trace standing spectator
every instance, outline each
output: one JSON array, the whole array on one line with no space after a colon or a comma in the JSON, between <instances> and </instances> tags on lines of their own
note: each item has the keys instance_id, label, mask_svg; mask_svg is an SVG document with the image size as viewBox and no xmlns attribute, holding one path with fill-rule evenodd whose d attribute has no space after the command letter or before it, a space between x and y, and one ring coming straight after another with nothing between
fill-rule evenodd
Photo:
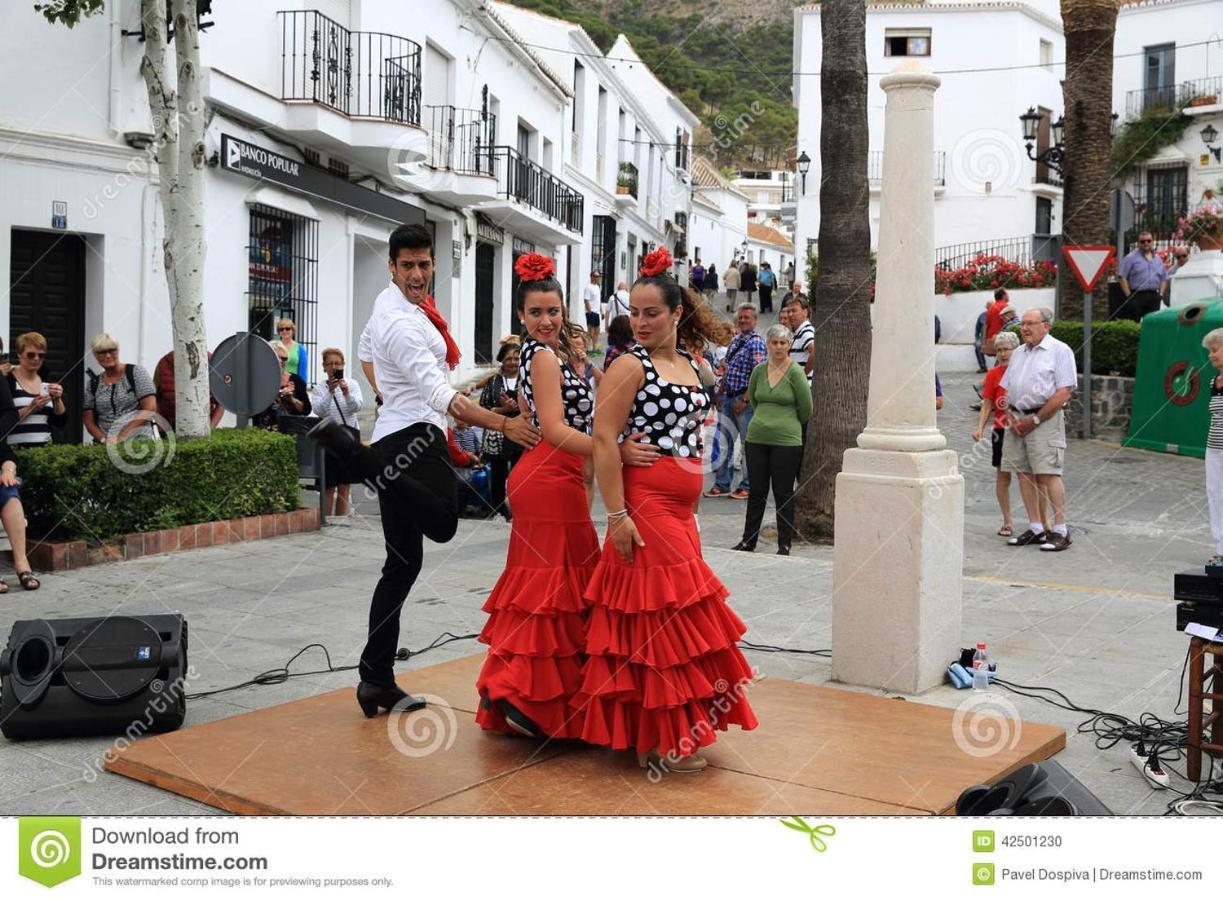
<instances>
[{"instance_id":1,"label":"standing spectator","mask_svg":"<svg viewBox=\"0 0 1223 900\"><path fill-rule=\"evenodd\" d=\"M787 265L785 273L786 284L793 286L793 289L796 294L801 286L794 282L795 274L795 263L792 259Z\"/></svg>"},{"instance_id":2,"label":"standing spectator","mask_svg":"<svg viewBox=\"0 0 1223 900\"><path fill-rule=\"evenodd\" d=\"M40 587L40 581L34 576L26 554L26 518L19 494L16 457L12 448L7 441L0 441L0 521L11 544L15 572L22 587L27 591L36 590ZM18 411L9 390L9 378L0 378L0 435L11 435L18 422ZM8 591L8 585L0 579L0 595Z\"/></svg>"},{"instance_id":3,"label":"standing spectator","mask_svg":"<svg viewBox=\"0 0 1223 900\"><path fill-rule=\"evenodd\" d=\"M286 349L287 359L287 371L291 374L296 375L304 382L309 382L308 367L308 361L305 347L296 341L296 331L294 322L287 318L282 318L277 321L278 342Z\"/></svg>"},{"instance_id":4,"label":"standing spectator","mask_svg":"<svg viewBox=\"0 0 1223 900\"><path fill-rule=\"evenodd\" d=\"M985 310L977 317L974 334L974 351L978 366L978 373L985 373L989 370L984 352L985 336L987 325L988 312L994 304L988 299L985 303Z\"/></svg>"},{"instance_id":5,"label":"standing spectator","mask_svg":"<svg viewBox=\"0 0 1223 900\"><path fill-rule=\"evenodd\" d=\"M757 287L757 272L755 267L751 262L744 261L740 273L740 289L744 295L743 301L747 304L752 304Z\"/></svg>"},{"instance_id":6,"label":"standing spectator","mask_svg":"<svg viewBox=\"0 0 1223 900\"><path fill-rule=\"evenodd\" d=\"M718 441L720 458L715 474L715 485L703 495L707 497L731 496L736 499L747 499L750 493L750 471L741 472L741 480L738 487L732 491L735 474L734 459L735 440L747 434L753 412L746 395L752 371L768 356L765 342L755 330L758 318L755 307L750 304L742 304L737 312L736 321L739 331L727 350Z\"/></svg>"},{"instance_id":7,"label":"standing spectator","mask_svg":"<svg viewBox=\"0 0 1223 900\"><path fill-rule=\"evenodd\" d=\"M163 356L156 365L153 373L155 386L157 391L156 406L157 412L172 430L176 427L176 406L174 360L174 352L172 351ZM225 410L210 391L209 395L210 419L210 427L216 429ZM207 358L212 359L211 351Z\"/></svg>"},{"instance_id":8,"label":"standing spectator","mask_svg":"<svg viewBox=\"0 0 1223 900\"><path fill-rule=\"evenodd\" d=\"M253 426L270 430L278 429L280 415L306 416L312 412L312 406L305 382L299 375L288 371L289 353L280 341L272 341L271 345L277 356L281 366L280 383L276 398L266 410L253 416L251 421Z\"/></svg>"},{"instance_id":9,"label":"standing spectator","mask_svg":"<svg viewBox=\"0 0 1223 900\"><path fill-rule=\"evenodd\" d=\"M15 342L19 365L10 369L7 378L11 398L17 412L17 423L7 435L7 444L17 447L49 444L52 440L52 427L61 427L67 418L62 385L45 381L41 370L47 353L46 337L37 332L28 332L18 336Z\"/></svg>"},{"instance_id":10,"label":"standing spectator","mask_svg":"<svg viewBox=\"0 0 1223 900\"><path fill-rule=\"evenodd\" d=\"M719 279L715 264L711 263L706 271L703 283L703 292L707 303L712 311L716 302L716 298L719 288Z\"/></svg>"},{"instance_id":11,"label":"standing spectator","mask_svg":"<svg viewBox=\"0 0 1223 900\"><path fill-rule=\"evenodd\" d=\"M1223 566L1223 327L1208 332L1203 339L1203 347L1208 350L1210 363L1216 368L1217 374L1211 381L1209 406L1210 418L1206 443L1205 460L1207 497L1212 536L1217 544L1215 554L1208 559L1206 565L1212 567Z\"/></svg>"},{"instance_id":12,"label":"standing spectator","mask_svg":"<svg viewBox=\"0 0 1223 900\"><path fill-rule=\"evenodd\" d=\"M793 332L792 344L789 353L790 359L802 368L806 378L810 381L813 369L815 334L813 325L809 322L809 305L805 295L800 292L791 295L783 302L779 315L780 322Z\"/></svg>"},{"instance_id":13,"label":"standing spectator","mask_svg":"<svg viewBox=\"0 0 1223 900\"><path fill-rule=\"evenodd\" d=\"M506 484L511 469L521 456L524 448L507 438L501 430L486 429L482 456L490 465L490 495L494 514L502 514L508 523L512 518L512 513L506 502ZM500 370L484 388L479 401L481 406L495 413L511 418L519 416L518 393L520 361L520 345L506 343L501 346L497 359L501 366Z\"/></svg>"},{"instance_id":14,"label":"standing spectator","mask_svg":"<svg viewBox=\"0 0 1223 900\"><path fill-rule=\"evenodd\" d=\"M607 333L608 347L604 360L604 373L608 371L612 362L618 357L631 350L635 343L632 329L628 315L619 315L609 321Z\"/></svg>"},{"instance_id":15,"label":"standing spectator","mask_svg":"<svg viewBox=\"0 0 1223 900\"><path fill-rule=\"evenodd\" d=\"M345 376L345 356L339 348L325 348L322 355L322 367L327 379L316 384L311 402L312 412L320 418L330 419L351 432L359 442L361 436L357 415L363 404L362 394L356 379L348 380ZM350 470L345 459L328 450L325 457L324 480L325 484L325 516L348 517L351 509L351 484L360 481Z\"/></svg>"},{"instance_id":16,"label":"standing spectator","mask_svg":"<svg viewBox=\"0 0 1223 900\"><path fill-rule=\"evenodd\" d=\"M742 539L733 549L751 552L755 549L771 483L778 521L778 555L789 556L794 529L792 501L795 483L803 451L803 429L812 412L812 397L805 373L789 356L794 335L786 325L776 324L767 330L768 359L752 371L746 396L754 412L746 434L745 453L751 484Z\"/></svg>"},{"instance_id":17,"label":"standing spectator","mask_svg":"<svg viewBox=\"0 0 1223 900\"><path fill-rule=\"evenodd\" d=\"M733 261L723 275L723 286L726 293L727 300L726 311L731 312L735 307L737 300L737 296L740 285L740 271Z\"/></svg>"},{"instance_id":18,"label":"standing spectator","mask_svg":"<svg viewBox=\"0 0 1223 900\"><path fill-rule=\"evenodd\" d=\"M1003 311L1009 306L1009 297L1005 288L999 287L994 292L994 302L986 309L986 322L983 343L983 353L987 356L994 356L992 341L995 335L1004 330Z\"/></svg>"},{"instance_id":19,"label":"standing spectator","mask_svg":"<svg viewBox=\"0 0 1223 900\"><path fill-rule=\"evenodd\" d=\"M694 262L689 271L689 287L699 293L703 290L703 283L705 274L705 270L701 262L700 258L695 258Z\"/></svg>"},{"instance_id":20,"label":"standing spectator","mask_svg":"<svg viewBox=\"0 0 1223 900\"><path fill-rule=\"evenodd\" d=\"M1138 235L1138 247L1125 256L1118 270L1118 277L1122 292L1126 299L1116 317L1131 318L1137 321L1147 314L1159 309L1168 274L1162 261L1154 250L1152 233L1144 230Z\"/></svg>"},{"instance_id":21,"label":"standing spectator","mask_svg":"<svg viewBox=\"0 0 1223 900\"><path fill-rule=\"evenodd\" d=\"M583 295L585 306L585 317L587 328L590 334L591 350L597 348L600 329L601 292L600 287L601 274L597 271L591 271L590 276L590 281L584 289Z\"/></svg>"},{"instance_id":22,"label":"standing spectator","mask_svg":"<svg viewBox=\"0 0 1223 900\"><path fill-rule=\"evenodd\" d=\"M139 432L155 438L158 432L150 424L156 412L155 388L149 373L142 366L120 362L118 342L110 335L102 332L91 340L91 350L102 371L99 375L88 371L89 380L84 399L83 423L86 431L99 443L119 443Z\"/></svg>"},{"instance_id":23,"label":"standing spectator","mask_svg":"<svg viewBox=\"0 0 1223 900\"><path fill-rule=\"evenodd\" d=\"M588 340L583 332L576 330L570 335L570 341L572 352L569 364L591 388L597 387L603 376L603 371L592 363L588 357Z\"/></svg>"},{"instance_id":24,"label":"standing spectator","mask_svg":"<svg viewBox=\"0 0 1223 900\"><path fill-rule=\"evenodd\" d=\"M708 357L717 377L722 378L725 373L725 363L729 346L736 334L736 329L731 323L724 320L719 322L715 328L713 338L708 353Z\"/></svg>"},{"instance_id":25,"label":"standing spectator","mask_svg":"<svg viewBox=\"0 0 1223 900\"><path fill-rule=\"evenodd\" d=\"M630 310L630 296L626 282L622 281L618 283L616 291L608 300L607 320L610 328L610 322L620 316L628 317Z\"/></svg>"},{"instance_id":26,"label":"standing spectator","mask_svg":"<svg viewBox=\"0 0 1223 900\"><path fill-rule=\"evenodd\" d=\"M762 262L758 278L760 297L760 312L773 313L772 295L776 285L776 276L768 262Z\"/></svg>"},{"instance_id":27,"label":"standing spectator","mask_svg":"<svg viewBox=\"0 0 1223 900\"><path fill-rule=\"evenodd\" d=\"M1186 264L1189 258L1189 249L1187 246L1179 245L1173 247L1169 254L1167 264L1167 274L1169 279L1175 274Z\"/></svg>"},{"instance_id":28,"label":"standing spectator","mask_svg":"<svg viewBox=\"0 0 1223 900\"><path fill-rule=\"evenodd\" d=\"M1047 308L1025 310L1020 320L1023 343L1014 353L999 385L1006 391L1005 403L1010 411L1008 430L1004 438L1002 469L1019 473L1020 490L1029 518L1029 527L1024 533L1009 540L1011 547L1038 543L1043 551L1062 551L1072 544L1065 521L1065 491L1062 476L1066 443L1063 409L1077 384L1077 373L1073 350L1049 334L1053 313ZM1046 488L1054 510L1053 534L1047 534L1041 519L1040 487Z\"/></svg>"},{"instance_id":29,"label":"standing spectator","mask_svg":"<svg viewBox=\"0 0 1223 900\"><path fill-rule=\"evenodd\" d=\"M1007 421L1005 397L1006 392L1001 383L1012 354L1019 344L1018 336L1011 332L1003 332L995 337L997 365L988 370L981 393L983 400L977 427L972 436L974 443L981 440L986 421L992 416L991 456L992 464L996 471L996 497L1002 516L1002 525L997 532L998 536L1009 537L1013 535L1010 501L1011 472L1002 469L1002 454Z\"/></svg>"},{"instance_id":30,"label":"standing spectator","mask_svg":"<svg viewBox=\"0 0 1223 900\"><path fill-rule=\"evenodd\" d=\"M810 302L802 290L802 286L800 282L792 282L783 296L781 306L783 308L794 298L801 295L805 301Z\"/></svg>"}]
</instances>

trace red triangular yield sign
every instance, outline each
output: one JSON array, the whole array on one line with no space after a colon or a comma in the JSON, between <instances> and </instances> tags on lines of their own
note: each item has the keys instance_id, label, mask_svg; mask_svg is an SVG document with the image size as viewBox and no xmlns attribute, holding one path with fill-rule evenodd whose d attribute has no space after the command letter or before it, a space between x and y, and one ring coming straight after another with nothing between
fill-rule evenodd
<instances>
[{"instance_id":1,"label":"red triangular yield sign","mask_svg":"<svg viewBox=\"0 0 1223 900\"><path fill-rule=\"evenodd\" d=\"M1115 248L1104 245L1072 245L1063 247L1064 256L1082 288L1086 292L1092 291L1101 274L1114 256Z\"/></svg>"}]
</instances>

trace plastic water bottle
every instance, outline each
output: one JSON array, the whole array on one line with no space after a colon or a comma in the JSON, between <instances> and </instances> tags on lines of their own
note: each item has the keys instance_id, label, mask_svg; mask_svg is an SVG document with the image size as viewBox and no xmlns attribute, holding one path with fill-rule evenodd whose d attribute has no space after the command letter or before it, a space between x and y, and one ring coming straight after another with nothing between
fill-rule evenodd
<instances>
[{"instance_id":1,"label":"plastic water bottle","mask_svg":"<svg viewBox=\"0 0 1223 900\"><path fill-rule=\"evenodd\" d=\"M990 662L984 641L976 644L976 650L973 656L972 687L973 691L987 691L989 683L989 668Z\"/></svg>"}]
</instances>

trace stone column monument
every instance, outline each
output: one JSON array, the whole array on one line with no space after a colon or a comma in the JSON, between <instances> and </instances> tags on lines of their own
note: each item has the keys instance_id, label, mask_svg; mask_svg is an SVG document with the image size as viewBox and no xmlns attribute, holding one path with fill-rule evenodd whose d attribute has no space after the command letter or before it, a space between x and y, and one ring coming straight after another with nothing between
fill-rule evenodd
<instances>
[{"instance_id":1,"label":"stone column monument","mask_svg":"<svg viewBox=\"0 0 1223 900\"><path fill-rule=\"evenodd\" d=\"M884 157L867 426L857 439L858 448L846 451L836 486L833 609L833 678L838 681L914 694L939 684L948 663L957 657L961 642L961 588L963 545L963 483L955 455L936 425L935 394L933 207L933 99L940 80L913 62L903 63L879 82L886 93Z\"/></svg>"}]
</instances>

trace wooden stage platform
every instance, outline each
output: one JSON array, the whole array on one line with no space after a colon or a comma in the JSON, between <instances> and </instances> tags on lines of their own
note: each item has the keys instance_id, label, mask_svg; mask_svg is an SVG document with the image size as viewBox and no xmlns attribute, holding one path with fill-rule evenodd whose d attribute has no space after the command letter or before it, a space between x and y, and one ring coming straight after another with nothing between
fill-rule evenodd
<instances>
[{"instance_id":1,"label":"wooden stage platform","mask_svg":"<svg viewBox=\"0 0 1223 900\"><path fill-rule=\"evenodd\" d=\"M748 689L761 724L754 732L729 731L704 751L711 768L696 776L667 775L654 784L629 753L616 753L573 742L543 742L484 732L473 722L477 701L474 685L482 654L401 674L399 684L411 693L431 695L431 707L405 716L365 718L356 705L353 687L134 742L106 766L109 770L238 814L463 815L747 815L751 814L912 815L947 813L964 786L995 781L1027 763L1047 759L1066 745L1063 729L1027 722L993 723L1006 729L1000 749L988 755L969 754L957 745L953 709L768 678Z\"/></svg>"}]
</instances>

